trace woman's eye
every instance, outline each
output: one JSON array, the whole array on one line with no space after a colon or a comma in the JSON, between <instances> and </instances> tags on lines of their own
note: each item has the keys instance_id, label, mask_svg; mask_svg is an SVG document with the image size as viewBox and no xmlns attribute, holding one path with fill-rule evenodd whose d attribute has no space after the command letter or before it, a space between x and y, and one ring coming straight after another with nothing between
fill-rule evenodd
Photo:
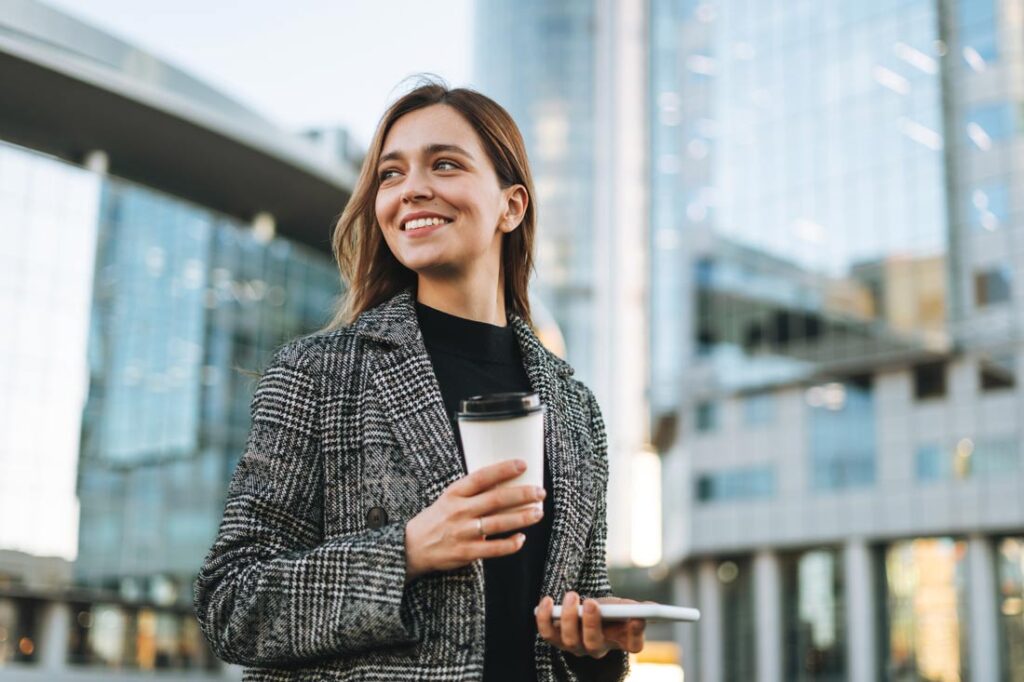
<instances>
[{"instance_id":1,"label":"woman's eye","mask_svg":"<svg viewBox=\"0 0 1024 682\"><path fill-rule=\"evenodd\" d=\"M456 169L459 167L454 162L447 160L439 160L435 165L435 167L447 166L451 167L447 169L441 169L443 170Z\"/></svg>"},{"instance_id":2,"label":"woman's eye","mask_svg":"<svg viewBox=\"0 0 1024 682\"><path fill-rule=\"evenodd\" d=\"M393 169L389 169L380 172L379 176L379 180L382 182L391 178L393 173L397 173L397 171Z\"/></svg>"}]
</instances>

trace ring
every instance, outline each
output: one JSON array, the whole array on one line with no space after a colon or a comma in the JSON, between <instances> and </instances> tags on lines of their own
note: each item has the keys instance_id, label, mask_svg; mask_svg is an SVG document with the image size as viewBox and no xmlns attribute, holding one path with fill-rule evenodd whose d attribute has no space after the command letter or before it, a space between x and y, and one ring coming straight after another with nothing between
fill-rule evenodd
<instances>
[{"instance_id":1,"label":"ring","mask_svg":"<svg viewBox=\"0 0 1024 682\"><path fill-rule=\"evenodd\" d=\"M480 537L486 537L484 530L483 521L482 517L477 517L476 522L477 520L477 527Z\"/></svg>"}]
</instances>

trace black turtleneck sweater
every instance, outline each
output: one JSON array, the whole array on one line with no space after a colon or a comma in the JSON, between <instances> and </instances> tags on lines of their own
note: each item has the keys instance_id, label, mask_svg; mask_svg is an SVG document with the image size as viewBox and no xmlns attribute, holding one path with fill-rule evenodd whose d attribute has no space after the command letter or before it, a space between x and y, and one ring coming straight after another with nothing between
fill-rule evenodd
<instances>
[{"instance_id":1,"label":"black turtleneck sweater","mask_svg":"<svg viewBox=\"0 0 1024 682\"><path fill-rule=\"evenodd\" d=\"M544 487L549 492L544 501L544 516L541 521L522 530L526 536L525 544L514 554L484 561L485 585L485 649L484 682L509 681L519 682L536 680L534 649L536 628L533 610L539 601L553 515L553 498L548 461L544 462ZM532 390L524 368L515 332L511 326L502 327L457 317L417 303L417 317L461 455L462 449L456 418L459 401L471 396L493 393Z\"/></svg>"}]
</instances>

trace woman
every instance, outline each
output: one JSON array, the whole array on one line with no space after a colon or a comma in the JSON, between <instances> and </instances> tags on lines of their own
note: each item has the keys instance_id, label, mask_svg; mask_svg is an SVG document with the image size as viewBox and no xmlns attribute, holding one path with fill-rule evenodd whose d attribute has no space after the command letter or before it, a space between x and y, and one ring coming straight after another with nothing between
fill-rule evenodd
<instances>
[{"instance_id":1,"label":"woman","mask_svg":"<svg viewBox=\"0 0 1024 682\"><path fill-rule=\"evenodd\" d=\"M247 666L250 680L485 680L622 679L628 652L642 649L644 622L602 623L595 602L612 600L605 562L606 437L597 402L567 364L543 348L531 329L527 290L536 220L530 174L520 133L505 110L481 94L428 82L396 101L382 117L352 197L334 230L334 252L349 288L342 308L327 329L281 347L260 381L252 403L252 432L230 486L222 526L196 582L195 607L205 635L219 658ZM545 406L545 487L494 487L520 474L525 463L515 459L465 475L453 413L460 398L509 390L537 390ZM555 598L568 612L559 622L550 617ZM543 500L543 514L521 511L525 503ZM585 615L575 616L582 595Z\"/></svg>"}]
</instances>

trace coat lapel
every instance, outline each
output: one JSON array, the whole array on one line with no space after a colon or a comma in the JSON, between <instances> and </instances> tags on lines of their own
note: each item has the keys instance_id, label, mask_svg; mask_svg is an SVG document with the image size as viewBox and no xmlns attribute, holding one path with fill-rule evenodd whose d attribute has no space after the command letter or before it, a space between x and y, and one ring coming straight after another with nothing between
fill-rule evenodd
<instances>
[{"instance_id":1,"label":"coat lapel","mask_svg":"<svg viewBox=\"0 0 1024 682\"><path fill-rule=\"evenodd\" d=\"M385 347L376 351L376 360L370 367L371 380L389 419L393 432L421 486L425 504L432 504L450 484L464 475L463 466L433 368L419 329L411 291L407 289L380 306L363 314L357 323L357 333L384 343Z\"/></svg>"},{"instance_id":2,"label":"coat lapel","mask_svg":"<svg viewBox=\"0 0 1024 682\"><path fill-rule=\"evenodd\" d=\"M581 407L572 403L565 379L574 372L569 365L546 351L527 322L512 314L510 321L516 331L526 371L534 391L538 392L545 407L545 452L552 476L554 516L541 593L559 598L564 589L570 588L584 553L594 513L594 501L589 458L582 452L579 436L573 429L572 411Z\"/></svg>"},{"instance_id":3,"label":"coat lapel","mask_svg":"<svg viewBox=\"0 0 1024 682\"><path fill-rule=\"evenodd\" d=\"M448 486L465 473L434 371L419 329L412 290L406 289L383 304L364 313L355 324L356 333L383 344L371 366L371 379L386 412L396 438L421 484L425 505L432 504ZM562 579L570 583L582 559L593 518L594 498L589 456L581 450L580 438L572 426L580 423L583 407L572 402L572 396L565 388L565 378L572 374L572 367L545 350L528 323L511 313L508 319L515 331L530 384L545 406L545 453L552 477L554 516L543 585L543 594L560 595Z\"/></svg>"}]
</instances>

